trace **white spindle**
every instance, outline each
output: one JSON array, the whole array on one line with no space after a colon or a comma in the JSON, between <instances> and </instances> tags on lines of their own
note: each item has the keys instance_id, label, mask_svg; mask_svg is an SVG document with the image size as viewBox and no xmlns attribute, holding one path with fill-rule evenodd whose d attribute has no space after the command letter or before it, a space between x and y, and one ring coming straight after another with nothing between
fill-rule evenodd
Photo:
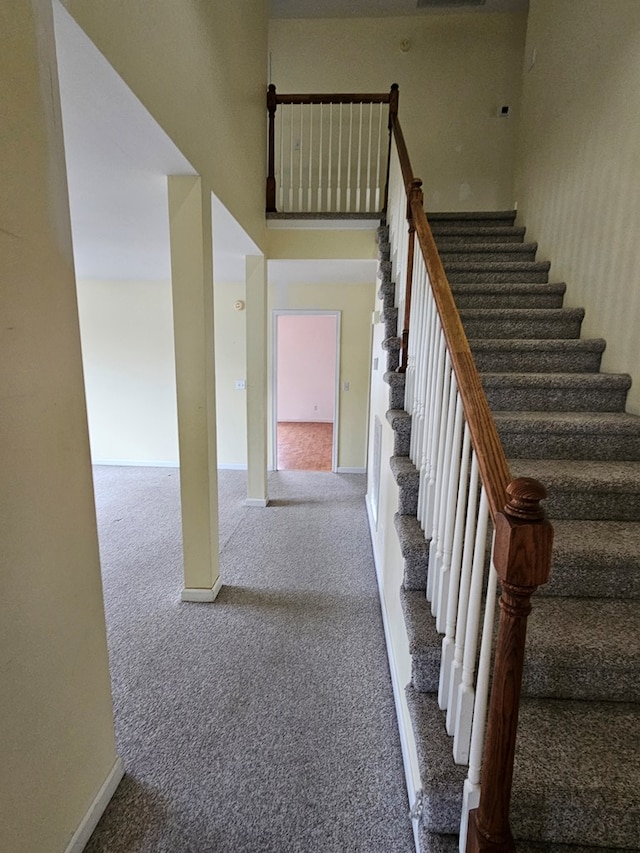
<instances>
[{"instance_id":1,"label":"white spindle","mask_svg":"<svg viewBox=\"0 0 640 853\"><path fill-rule=\"evenodd\" d=\"M338 142L337 178L336 199L336 211L342 211L342 151L343 129L343 121L342 102L339 106L339 119Z\"/></svg>"},{"instance_id":2,"label":"white spindle","mask_svg":"<svg viewBox=\"0 0 640 853\"><path fill-rule=\"evenodd\" d=\"M367 156L366 181L366 186L365 209L367 212L371 210L371 196L372 182L371 178L372 170L372 162L371 158L372 146L372 131L373 109L373 104L369 104L369 124L368 133Z\"/></svg>"},{"instance_id":3,"label":"white spindle","mask_svg":"<svg viewBox=\"0 0 640 853\"><path fill-rule=\"evenodd\" d=\"M430 535L432 530L433 514L433 495L435 484L435 468L440 426L440 417L442 402L442 391L445 373L445 354L446 346L440 323L439 317L436 317L437 341L437 353L436 370L431 383L431 390L425 415L426 431L426 443L423 456L420 485L422 496L422 504L420 508L420 518L423 529ZM427 597L431 600L432 589L427 588Z\"/></svg>"},{"instance_id":4,"label":"white spindle","mask_svg":"<svg viewBox=\"0 0 640 853\"><path fill-rule=\"evenodd\" d=\"M326 208L328 212L332 212L332 162L333 140L333 105L329 105L329 133L328 156L327 181Z\"/></svg>"},{"instance_id":5,"label":"white spindle","mask_svg":"<svg viewBox=\"0 0 640 853\"><path fill-rule=\"evenodd\" d=\"M300 137L298 141L299 170L298 191L298 205L297 210L302 211L303 209L303 161L304 139L304 109L303 105L300 105Z\"/></svg>"},{"instance_id":6,"label":"white spindle","mask_svg":"<svg viewBox=\"0 0 640 853\"><path fill-rule=\"evenodd\" d=\"M445 355L445 372L442 393L442 400L437 451L435 455L435 471L433 497L433 516L432 521L429 564L430 573L433 565L433 574L431 604L432 615L437 617L439 600L439 578L441 566L442 548L442 540L444 533L444 519L446 496L446 489L448 485L448 457L450 456L456 392L448 350Z\"/></svg>"},{"instance_id":7,"label":"white spindle","mask_svg":"<svg viewBox=\"0 0 640 853\"><path fill-rule=\"evenodd\" d=\"M382 131L382 120L384 112L383 106L381 103L379 111L378 133L377 152L377 160L375 189L375 203L374 208L376 212L380 211L381 205L381 190L380 181L381 159Z\"/></svg>"},{"instance_id":8,"label":"white spindle","mask_svg":"<svg viewBox=\"0 0 640 853\"><path fill-rule=\"evenodd\" d=\"M446 729L449 735L454 735L459 695L459 688L462 678L462 666L465 643L473 554L473 546L475 534L477 517L476 513L478 497L478 464L475 452L471 451L471 469L465 518L465 531L459 593L456 620L455 640L453 662L450 672L449 681L449 695L447 701Z\"/></svg>"},{"instance_id":9,"label":"white spindle","mask_svg":"<svg viewBox=\"0 0 640 853\"><path fill-rule=\"evenodd\" d=\"M359 110L359 120L358 143L357 151L356 194L355 210L360 211L361 195L361 174L362 152L363 113L363 103L360 101Z\"/></svg>"},{"instance_id":10,"label":"white spindle","mask_svg":"<svg viewBox=\"0 0 640 853\"><path fill-rule=\"evenodd\" d=\"M351 211L351 170L352 148L353 116L353 104L350 104L349 115L348 149L347 156L347 171L346 194L346 200L345 211Z\"/></svg>"},{"instance_id":11,"label":"white spindle","mask_svg":"<svg viewBox=\"0 0 640 853\"><path fill-rule=\"evenodd\" d=\"M463 541L467 507L467 494L470 454L470 432L465 421L462 452L458 482L454 532L449 584L445 634L442 644L441 664L438 697L439 705L442 710L447 709L450 692L450 685L454 661L456 622L458 607L458 598L460 587L460 576L462 565Z\"/></svg>"},{"instance_id":12,"label":"white spindle","mask_svg":"<svg viewBox=\"0 0 640 853\"><path fill-rule=\"evenodd\" d=\"M309 145L308 149L309 153L308 174L307 193L307 213L312 211L313 186L312 177L313 153L313 105L309 105Z\"/></svg>"},{"instance_id":13,"label":"white spindle","mask_svg":"<svg viewBox=\"0 0 640 853\"><path fill-rule=\"evenodd\" d=\"M484 486L481 491L480 507L478 513L469 601L461 683L459 689L459 697L456 713L456 722L454 736L454 759L456 763L463 764L468 762L475 690L474 683L479 621L481 611L488 521L488 503Z\"/></svg>"},{"instance_id":14,"label":"white spindle","mask_svg":"<svg viewBox=\"0 0 640 853\"><path fill-rule=\"evenodd\" d=\"M447 448L445 452L445 466L443 474L442 511L439 517L439 531L437 561L438 569L438 589L434 598L436 602L436 628L440 634L445 632L449 590L453 533L456 507L458 476L461 458L461 444L463 415L462 402L458 392L455 376L452 376L451 385L452 392L447 424Z\"/></svg>"}]
</instances>

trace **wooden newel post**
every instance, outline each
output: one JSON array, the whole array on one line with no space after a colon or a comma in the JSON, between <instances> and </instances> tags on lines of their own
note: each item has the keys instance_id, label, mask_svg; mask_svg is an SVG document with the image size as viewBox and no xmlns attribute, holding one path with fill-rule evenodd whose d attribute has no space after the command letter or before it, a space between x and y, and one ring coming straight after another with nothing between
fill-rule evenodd
<instances>
[{"instance_id":1,"label":"wooden newel post","mask_svg":"<svg viewBox=\"0 0 640 853\"><path fill-rule=\"evenodd\" d=\"M403 322L401 352L401 360L396 372L406 373L408 362L408 346L413 274L414 251L415 243L415 225L412 210L412 202L418 202L421 206L423 202L422 180L416 178L412 180L408 195L407 214L409 232L408 241L407 263Z\"/></svg>"},{"instance_id":2,"label":"wooden newel post","mask_svg":"<svg viewBox=\"0 0 640 853\"><path fill-rule=\"evenodd\" d=\"M275 116L277 107L276 94L276 88L274 84L270 84L267 91L268 127L268 169L266 183L266 212L276 212L276 192L275 169Z\"/></svg>"},{"instance_id":3,"label":"wooden newel post","mask_svg":"<svg viewBox=\"0 0 640 853\"><path fill-rule=\"evenodd\" d=\"M510 803L524 655L527 617L531 610L530 598L538 586L547 582L550 571L553 530L540 503L546 496L546 490L538 481L528 478L518 478L507 486L508 503L496 519L495 530L494 563L502 585L499 625L481 779L480 805L470 813L466 853L511 853L515 848L508 817Z\"/></svg>"}]
</instances>

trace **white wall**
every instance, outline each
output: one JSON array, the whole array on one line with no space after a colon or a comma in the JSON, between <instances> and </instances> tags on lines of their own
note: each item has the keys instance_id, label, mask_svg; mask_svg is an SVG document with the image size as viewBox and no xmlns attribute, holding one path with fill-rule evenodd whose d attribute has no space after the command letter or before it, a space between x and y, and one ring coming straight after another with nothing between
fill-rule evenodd
<instances>
[{"instance_id":1,"label":"white wall","mask_svg":"<svg viewBox=\"0 0 640 853\"><path fill-rule=\"evenodd\" d=\"M122 281L78 280L78 299L91 448L94 462L138 464L178 464L176 393L171 286L169 281Z\"/></svg>"},{"instance_id":2,"label":"white wall","mask_svg":"<svg viewBox=\"0 0 640 853\"><path fill-rule=\"evenodd\" d=\"M302 20L271 20L269 27L272 81L280 92L385 92L394 81L400 85L400 116L415 174L423 179L427 208L434 210L501 209L513 207L513 159L519 108L522 60L526 20L523 14L457 14L378 18ZM511 118L497 118L498 107L506 104L512 107ZM401 41L409 39L412 47L406 54L400 50Z\"/></svg>"},{"instance_id":3,"label":"white wall","mask_svg":"<svg viewBox=\"0 0 640 853\"><path fill-rule=\"evenodd\" d=\"M640 197L640 4L634 0L566 0L562 4L548 0L531 0L523 83L523 100L516 189L520 220L526 225L528 238L539 241L540 257L552 260L552 279L568 282L566 304L587 308L582 336L607 338L607 347L602 365L606 370L632 373L634 383L629 398L629 409L640 415L640 358L638 354L637 329L640 318L640 288L637 281L640 264Z\"/></svg>"},{"instance_id":4,"label":"white wall","mask_svg":"<svg viewBox=\"0 0 640 853\"><path fill-rule=\"evenodd\" d=\"M0 342L0 525L2 594L0 598L0 849L12 853L63 853L106 780L118 780L97 535L88 438L51 7L47 0L5 0L0 6L0 68L3 126L11 131L0 133L0 311L4 323Z\"/></svg>"},{"instance_id":5,"label":"white wall","mask_svg":"<svg viewBox=\"0 0 640 853\"><path fill-rule=\"evenodd\" d=\"M246 390L237 390L235 386L236 380L246 380L246 309L238 310L234 307L237 301L246 303L246 287L244 283L224 283L216 282L214 286L216 396L217 424L217 447L218 463L219 467L247 468L247 407Z\"/></svg>"},{"instance_id":6,"label":"white wall","mask_svg":"<svg viewBox=\"0 0 640 853\"><path fill-rule=\"evenodd\" d=\"M336 379L336 343L337 321L336 316L320 315L278 315L277 320L277 416L279 421L320 422L333 422L335 413Z\"/></svg>"}]
</instances>

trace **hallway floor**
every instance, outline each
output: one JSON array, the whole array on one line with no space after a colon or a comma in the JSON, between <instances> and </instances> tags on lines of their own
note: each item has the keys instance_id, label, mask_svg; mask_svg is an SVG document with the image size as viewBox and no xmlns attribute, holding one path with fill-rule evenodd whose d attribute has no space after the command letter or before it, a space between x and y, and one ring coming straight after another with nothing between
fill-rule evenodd
<instances>
[{"instance_id":1,"label":"hallway floor","mask_svg":"<svg viewBox=\"0 0 640 853\"><path fill-rule=\"evenodd\" d=\"M220 539L223 588L215 604L182 604L179 470L97 467L95 481L118 745L127 773L86 848L89 853L187 853L411 853L414 849L391 684L364 503L364 476L278 471L268 479L272 505L264 509L244 508L246 473L220 471Z\"/></svg>"},{"instance_id":2,"label":"hallway floor","mask_svg":"<svg viewBox=\"0 0 640 853\"><path fill-rule=\"evenodd\" d=\"M279 421L277 425L278 470L332 471L333 434L333 424L317 422L289 422Z\"/></svg>"}]
</instances>

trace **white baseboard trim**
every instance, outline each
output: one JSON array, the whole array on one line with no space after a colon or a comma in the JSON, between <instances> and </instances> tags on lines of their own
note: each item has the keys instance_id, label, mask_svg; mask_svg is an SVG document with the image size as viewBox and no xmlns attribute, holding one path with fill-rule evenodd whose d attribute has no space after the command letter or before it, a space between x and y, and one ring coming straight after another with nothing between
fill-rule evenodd
<instances>
[{"instance_id":1,"label":"white baseboard trim","mask_svg":"<svg viewBox=\"0 0 640 853\"><path fill-rule=\"evenodd\" d=\"M105 460L97 459L93 459L91 464L98 466L117 466L140 467L162 467L179 468L179 462L175 461L159 460L117 460L111 459Z\"/></svg>"},{"instance_id":2,"label":"white baseboard trim","mask_svg":"<svg viewBox=\"0 0 640 853\"><path fill-rule=\"evenodd\" d=\"M212 588L184 588L181 593L181 600L185 602L199 602L210 603L216 600L222 586L222 578L219 576Z\"/></svg>"},{"instance_id":3,"label":"white baseboard trim","mask_svg":"<svg viewBox=\"0 0 640 853\"><path fill-rule=\"evenodd\" d=\"M336 469L336 473L341 474L365 474L367 469L364 467L339 467Z\"/></svg>"},{"instance_id":4,"label":"white baseboard trim","mask_svg":"<svg viewBox=\"0 0 640 853\"><path fill-rule=\"evenodd\" d=\"M244 501L244 506L251 507L257 507L264 508L268 506L269 502L269 498L260 499L256 498L246 498Z\"/></svg>"},{"instance_id":5,"label":"white baseboard trim","mask_svg":"<svg viewBox=\"0 0 640 853\"><path fill-rule=\"evenodd\" d=\"M395 660L392 647L390 626L383 581L382 567L379 562L375 544L375 525L368 492L365 499L381 607L387 652L397 716L409 806L409 810L413 809L420 787L420 777L417 750L408 707L405 695L404 686L400 684L399 675L395 666ZM420 853L420 818L413 818L412 823L416 853Z\"/></svg>"},{"instance_id":6,"label":"white baseboard trim","mask_svg":"<svg viewBox=\"0 0 640 853\"><path fill-rule=\"evenodd\" d=\"M222 463L218 463L217 467L219 471L220 470L234 470L247 471L247 464L238 464L234 463L228 464Z\"/></svg>"},{"instance_id":7,"label":"white baseboard trim","mask_svg":"<svg viewBox=\"0 0 640 853\"><path fill-rule=\"evenodd\" d=\"M124 774L124 766L121 758L117 757L109 773L73 836L64 853L82 853L90 837L113 795Z\"/></svg>"}]
</instances>

